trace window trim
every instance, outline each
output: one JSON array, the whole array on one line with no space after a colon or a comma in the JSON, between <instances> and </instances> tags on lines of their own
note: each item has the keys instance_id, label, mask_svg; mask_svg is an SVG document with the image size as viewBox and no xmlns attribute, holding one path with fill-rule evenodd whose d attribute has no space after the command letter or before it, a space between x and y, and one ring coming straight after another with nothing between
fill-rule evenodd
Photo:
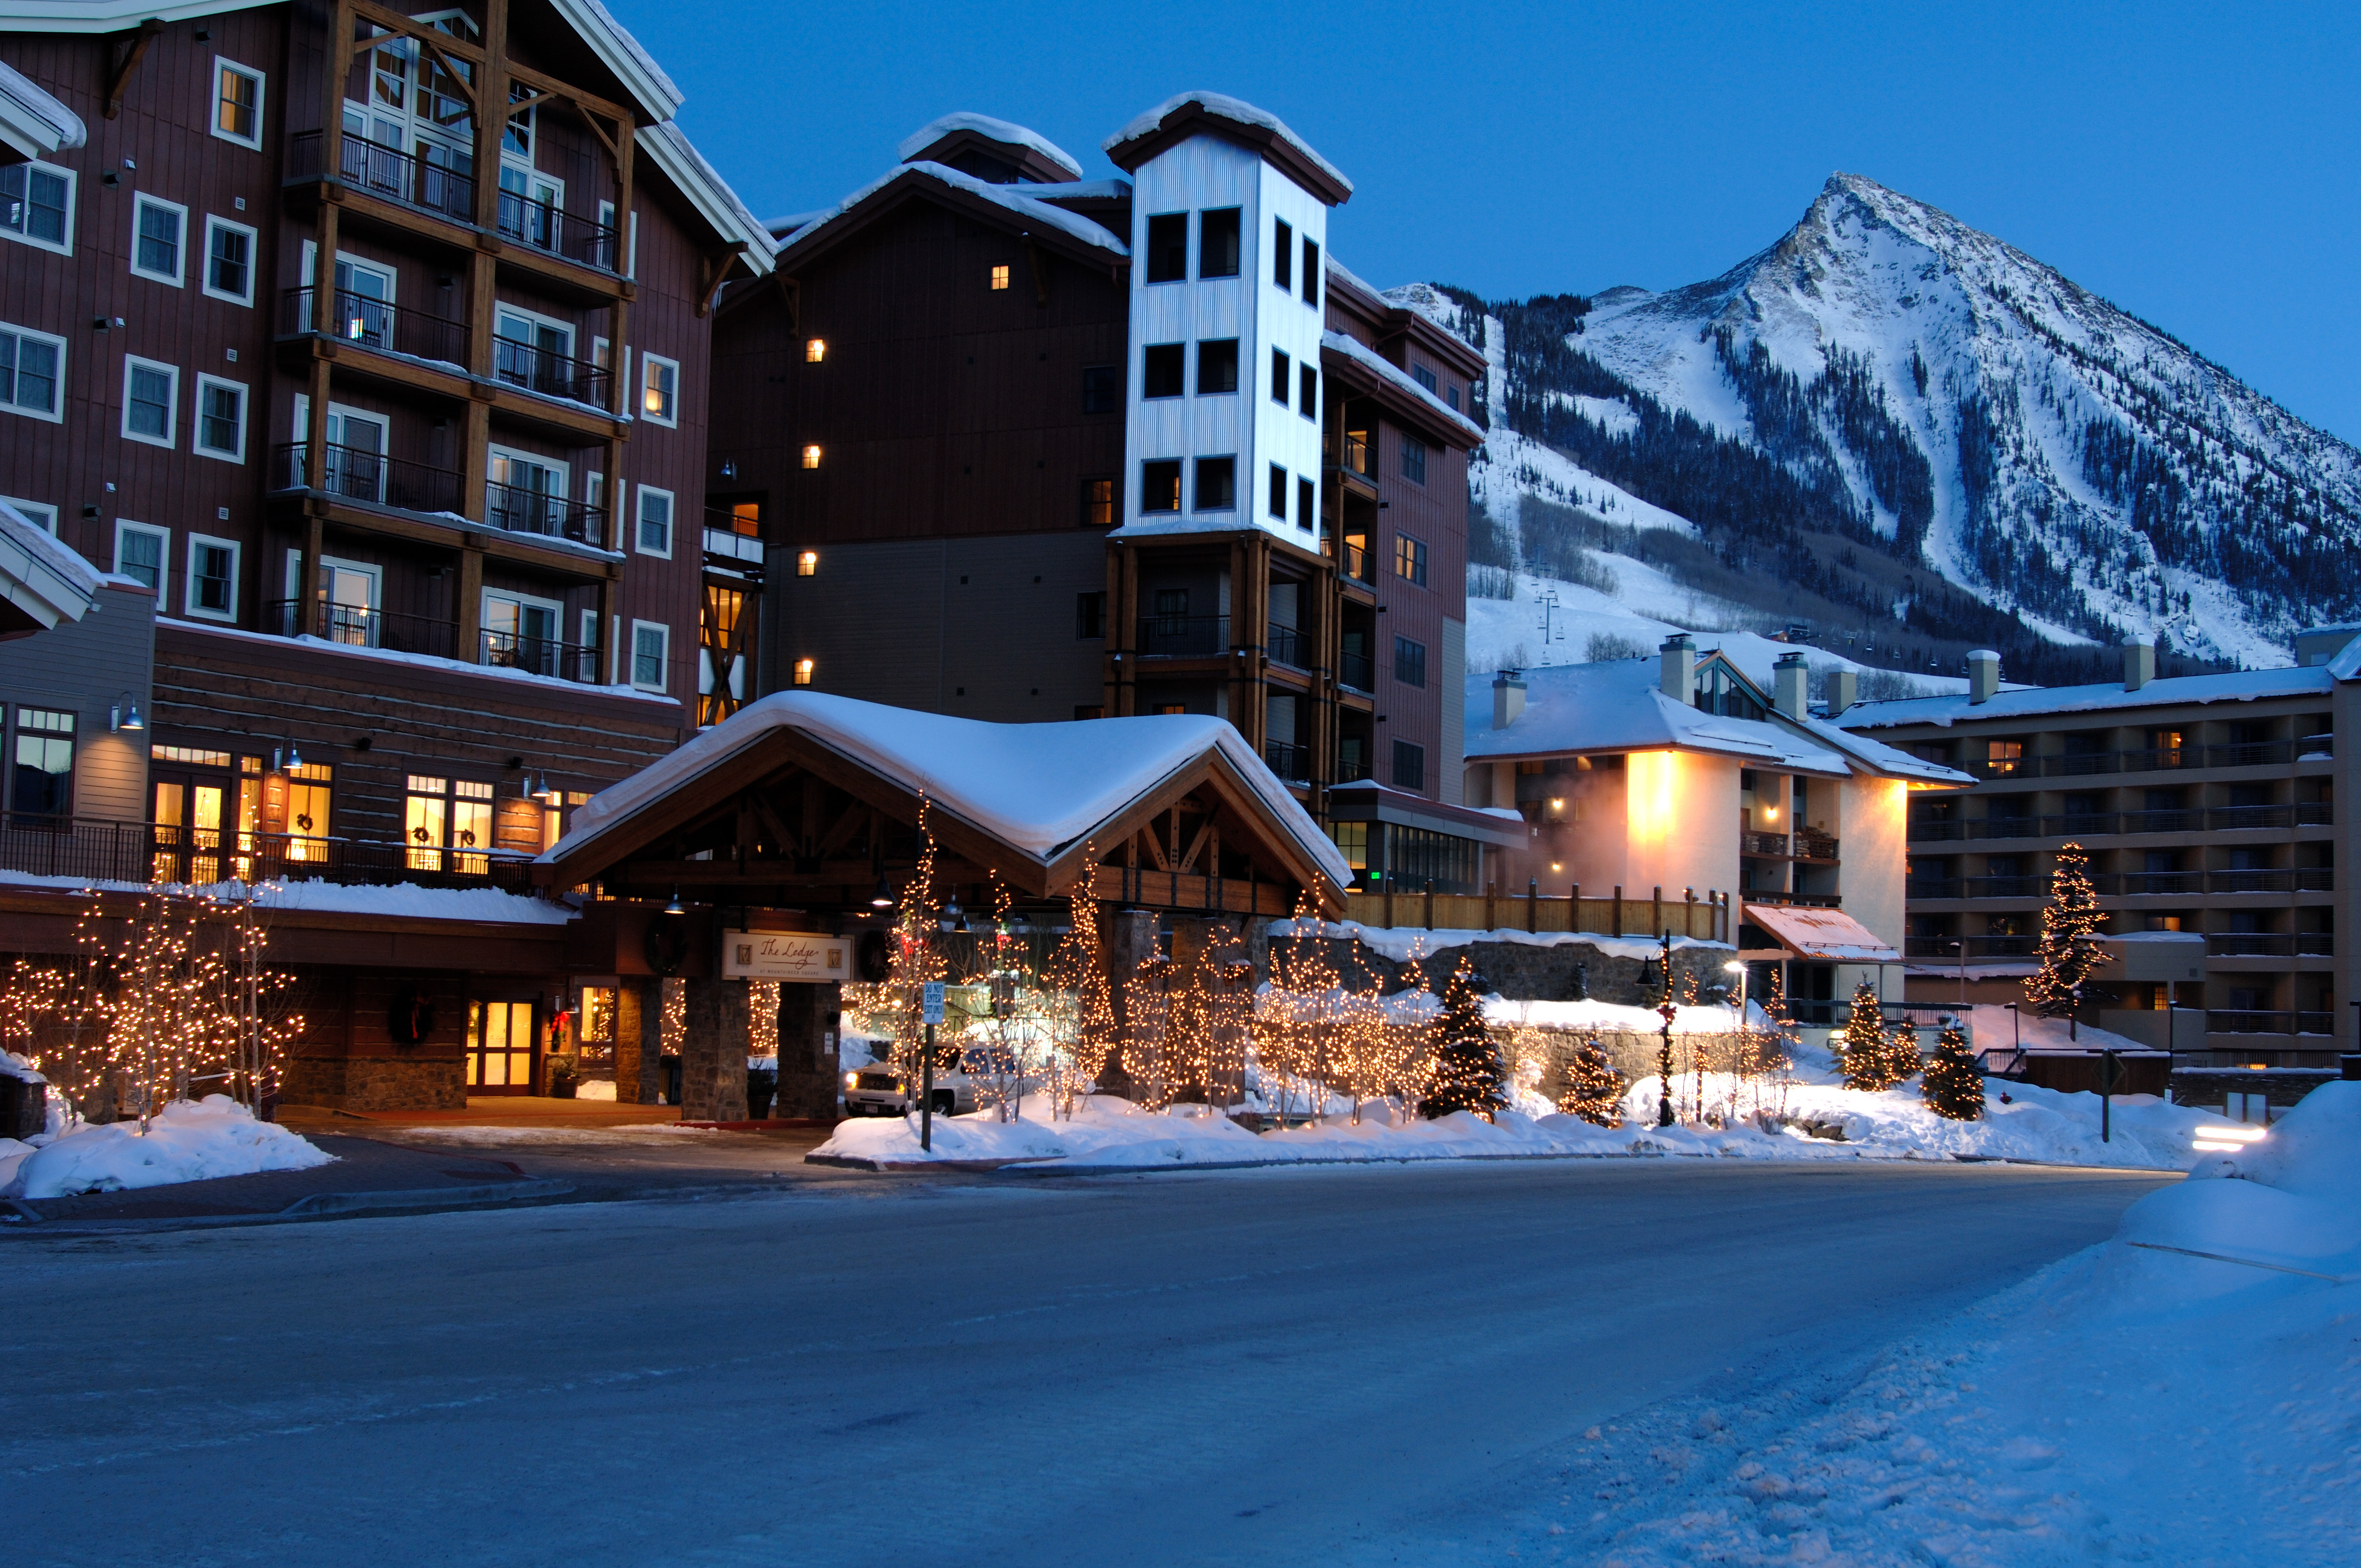
<instances>
[{"instance_id":1,"label":"window trim","mask_svg":"<svg viewBox=\"0 0 2361 1568\"><path fill-rule=\"evenodd\" d=\"M1428 586L1431 574L1430 551L1424 540L1398 531L1395 534L1394 574L1396 580L1423 587Z\"/></svg>"},{"instance_id":2,"label":"window trim","mask_svg":"<svg viewBox=\"0 0 2361 1568\"><path fill-rule=\"evenodd\" d=\"M1292 486L1292 477L1289 469L1281 464L1270 463L1268 466L1266 511L1268 516L1283 525L1288 521L1287 509ZM1276 508L1269 505L1272 499L1278 500Z\"/></svg>"},{"instance_id":3,"label":"window trim","mask_svg":"<svg viewBox=\"0 0 2361 1568\"><path fill-rule=\"evenodd\" d=\"M147 192L135 192L132 203L132 224L129 247L126 258L131 275L178 288L183 287L188 260L189 210L186 206ZM140 266L138 258L141 237L141 214L149 207L164 209L175 214L179 221L179 236L175 246L175 271L170 275L146 269Z\"/></svg>"},{"instance_id":4,"label":"window trim","mask_svg":"<svg viewBox=\"0 0 2361 1568\"><path fill-rule=\"evenodd\" d=\"M181 371L179 367L126 354L122 383L119 431L122 438L168 450L176 449ZM166 409L164 433L161 437L135 432L129 425L129 415L132 411L131 389L134 373L142 368L163 372L170 378L171 391Z\"/></svg>"},{"instance_id":5,"label":"window trim","mask_svg":"<svg viewBox=\"0 0 2361 1568\"><path fill-rule=\"evenodd\" d=\"M214 68L212 79L213 99L209 125L212 136L239 147L259 151L264 146L267 105L267 76L265 72L216 53L213 58ZM248 140L221 127L222 76L226 70L250 79L255 86L254 118L254 137Z\"/></svg>"},{"instance_id":6,"label":"window trim","mask_svg":"<svg viewBox=\"0 0 2361 1568\"><path fill-rule=\"evenodd\" d=\"M653 631L659 634L662 645L661 661L668 676L671 626L667 623L635 619L631 622L631 634L627 656L630 662L630 684L633 689L668 695L668 685L663 676L653 686L642 681L638 674L641 635L644 631Z\"/></svg>"},{"instance_id":7,"label":"window trim","mask_svg":"<svg viewBox=\"0 0 2361 1568\"><path fill-rule=\"evenodd\" d=\"M1320 372L1317 365L1310 362L1300 362L1298 371L1297 411L1301 418L1317 422L1319 413Z\"/></svg>"},{"instance_id":8,"label":"window trim","mask_svg":"<svg viewBox=\"0 0 2361 1568\"><path fill-rule=\"evenodd\" d=\"M15 401L0 402L0 411L62 425L70 346L65 337L1 321L0 330L13 334L20 339L30 338L52 345L58 353L55 407L48 411L32 409Z\"/></svg>"},{"instance_id":9,"label":"window trim","mask_svg":"<svg viewBox=\"0 0 2361 1568\"><path fill-rule=\"evenodd\" d=\"M1427 688L1427 645L1416 639L1397 632L1395 636L1393 679L1397 685L1421 690ZM1415 674L1415 680L1403 673L1406 665L1411 668Z\"/></svg>"},{"instance_id":10,"label":"window trim","mask_svg":"<svg viewBox=\"0 0 2361 1568\"><path fill-rule=\"evenodd\" d=\"M635 486L631 515L632 554L668 560L674 557L679 525L679 510L675 491L641 482ZM649 495L662 496L667 508L665 548L660 551L646 548L642 543L643 506Z\"/></svg>"},{"instance_id":11,"label":"window trim","mask_svg":"<svg viewBox=\"0 0 2361 1568\"><path fill-rule=\"evenodd\" d=\"M16 166L29 173L38 171L63 178L66 187L66 201L63 224L64 236L62 243L53 244L48 240L13 230L0 229L0 236L52 254L70 257L73 254L73 239L78 214L79 179L76 170L38 159L32 159Z\"/></svg>"},{"instance_id":12,"label":"window trim","mask_svg":"<svg viewBox=\"0 0 2361 1568\"><path fill-rule=\"evenodd\" d=\"M1186 397L1189 388L1188 341L1142 344L1140 401L1169 400ZM1155 384L1150 376L1148 356L1158 350L1173 350L1179 355L1180 373L1178 389L1170 391L1159 391L1150 389Z\"/></svg>"},{"instance_id":13,"label":"window trim","mask_svg":"<svg viewBox=\"0 0 2361 1568\"><path fill-rule=\"evenodd\" d=\"M254 227L209 213L205 214L205 241L200 280L201 291L208 297L248 308L253 307L258 260L258 233ZM213 236L217 229L233 231L243 235L247 242L247 292L242 296L216 288L213 280Z\"/></svg>"},{"instance_id":14,"label":"window trim","mask_svg":"<svg viewBox=\"0 0 2361 1568\"><path fill-rule=\"evenodd\" d=\"M1143 517L1177 517L1184 515L1181 492L1185 477L1186 460L1180 457L1161 457L1158 458L1143 458L1140 463L1141 485L1138 492L1139 514ZM1170 464L1174 470L1172 490L1174 504L1170 507L1150 508L1148 504L1149 470Z\"/></svg>"},{"instance_id":15,"label":"window trim","mask_svg":"<svg viewBox=\"0 0 2361 1568\"><path fill-rule=\"evenodd\" d=\"M54 537L58 537L59 508L46 503L33 501L21 498L0 495L0 504L5 504ZM45 525L42 519L45 514L48 520Z\"/></svg>"},{"instance_id":16,"label":"window trim","mask_svg":"<svg viewBox=\"0 0 2361 1568\"><path fill-rule=\"evenodd\" d=\"M1238 511L1236 469L1236 454L1214 454L1192 457L1190 475L1190 510L1191 514L1233 513ZM1229 498L1224 504L1208 506L1201 499L1207 465L1224 463L1229 465Z\"/></svg>"},{"instance_id":17,"label":"window trim","mask_svg":"<svg viewBox=\"0 0 2361 1568\"><path fill-rule=\"evenodd\" d=\"M236 541L189 531L185 537L186 558L183 576L183 614L190 618L234 624L237 619L242 583L242 544ZM199 577L194 569L198 549L210 546L226 548L230 554L229 604L226 611L200 608L195 600Z\"/></svg>"},{"instance_id":18,"label":"window trim","mask_svg":"<svg viewBox=\"0 0 2361 1568\"><path fill-rule=\"evenodd\" d=\"M1201 209L1196 212L1193 225L1196 275L1200 280L1243 278L1247 252L1244 243L1243 205ZM1232 219L1231 226L1238 251L1238 262L1228 271L1212 272L1205 269L1209 258L1206 248L1213 232L1206 220L1225 214Z\"/></svg>"},{"instance_id":19,"label":"window trim","mask_svg":"<svg viewBox=\"0 0 2361 1568\"><path fill-rule=\"evenodd\" d=\"M1400 436L1400 455L1398 465L1402 478L1423 488L1426 484L1427 460L1432 449L1422 438L1404 431ZM1413 454L1416 458L1416 474L1411 472Z\"/></svg>"},{"instance_id":20,"label":"window trim","mask_svg":"<svg viewBox=\"0 0 2361 1568\"><path fill-rule=\"evenodd\" d=\"M251 399L251 390L248 385L201 371L195 378L194 396L192 400L192 452L199 456L241 465L245 462ZM236 390L239 399L235 451L226 452L205 446L202 441L205 418L204 396L209 385Z\"/></svg>"},{"instance_id":21,"label":"window trim","mask_svg":"<svg viewBox=\"0 0 2361 1568\"><path fill-rule=\"evenodd\" d=\"M1283 409L1289 406L1293 397L1294 361L1285 349L1274 345L1270 350L1272 360L1272 381L1270 400Z\"/></svg>"},{"instance_id":22,"label":"window trim","mask_svg":"<svg viewBox=\"0 0 2361 1568\"><path fill-rule=\"evenodd\" d=\"M159 541L157 567L158 580L154 587L159 611L169 602L170 549L171 530L168 527L143 523L119 517L115 521L112 571L115 575L129 576L125 568L123 543L126 532L154 537Z\"/></svg>"},{"instance_id":23,"label":"window trim","mask_svg":"<svg viewBox=\"0 0 2361 1568\"><path fill-rule=\"evenodd\" d=\"M560 318L547 315L507 301L498 301L494 307L494 335L499 338L500 320L504 316L512 317L534 326L555 329L565 334L563 356L572 360L579 332L575 323ZM506 340L537 348L539 345L530 344L525 340L511 338Z\"/></svg>"},{"instance_id":24,"label":"window trim","mask_svg":"<svg viewBox=\"0 0 2361 1568\"><path fill-rule=\"evenodd\" d=\"M1294 289L1294 227L1288 220L1274 214L1273 257L1274 260L1272 282L1277 287L1291 294Z\"/></svg>"},{"instance_id":25,"label":"window trim","mask_svg":"<svg viewBox=\"0 0 2361 1568\"><path fill-rule=\"evenodd\" d=\"M1142 287L1180 284L1191 280L1189 263L1195 227L1188 208L1175 212L1146 213L1141 214L1139 274ZM1179 217L1182 222L1181 267L1179 276L1159 278L1152 276L1155 256L1153 236L1156 220Z\"/></svg>"},{"instance_id":26,"label":"window trim","mask_svg":"<svg viewBox=\"0 0 2361 1568\"><path fill-rule=\"evenodd\" d=\"M650 423L667 428L677 428L685 388L679 361L642 350L640 355L639 403L635 415ZM651 368L658 366L668 367L672 373L672 388L668 400L670 412L662 415L647 411L647 396Z\"/></svg>"},{"instance_id":27,"label":"window trim","mask_svg":"<svg viewBox=\"0 0 2361 1568\"><path fill-rule=\"evenodd\" d=\"M1196 349L1194 383L1191 389L1195 397L1236 396L1240 390L1240 338L1195 339L1193 345ZM1208 389L1205 385L1209 350L1217 350L1227 345L1230 386L1224 388Z\"/></svg>"}]
</instances>

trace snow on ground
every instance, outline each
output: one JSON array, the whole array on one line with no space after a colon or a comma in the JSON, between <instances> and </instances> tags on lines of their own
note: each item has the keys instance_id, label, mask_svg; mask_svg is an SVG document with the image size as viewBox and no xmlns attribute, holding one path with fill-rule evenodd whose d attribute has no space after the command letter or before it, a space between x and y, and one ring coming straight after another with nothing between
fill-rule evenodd
<instances>
[{"instance_id":1,"label":"snow on ground","mask_svg":"<svg viewBox=\"0 0 2361 1568\"><path fill-rule=\"evenodd\" d=\"M197 1102L177 1102L164 1106L143 1135L136 1121L96 1125L85 1124L26 1143L0 1138L0 1197L43 1199L88 1192L138 1189L268 1171L304 1169L332 1162L333 1157L282 1126L256 1121L249 1111L228 1097L215 1094Z\"/></svg>"},{"instance_id":2,"label":"snow on ground","mask_svg":"<svg viewBox=\"0 0 2361 1568\"><path fill-rule=\"evenodd\" d=\"M652 1140L703 1136L714 1133L717 1129L668 1123L647 1123L602 1127L528 1125L417 1124L401 1126L401 1137L459 1145L497 1146L559 1142L569 1144L603 1143L624 1146L647 1146Z\"/></svg>"},{"instance_id":3,"label":"snow on ground","mask_svg":"<svg viewBox=\"0 0 2361 1568\"><path fill-rule=\"evenodd\" d=\"M1642 1568L1805 1563L2031 1568L2103 1562L2320 1568L2349 1563L2361 1518L2361 1448L2352 1434L2361 1395L2361 1083L2328 1082L2242 1153L2208 1157L2182 1182L2148 1194L2125 1212L2115 1235L1882 1355L1849 1390L1781 1406L1793 1387L1718 1391L1587 1433L1571 1465L1548 1480L1554 1521L1527 1526L1562 1559Z\"/></svg>"},{"instance_id":4,"label":"snow on ground","mask_svg":"<svg viewBox=\"0 0 2361 1568\"><path fill-rule=\"evenodd\" d=\"M565 905L493 888L428 888L408 883L384 885L338 884L315 879L253 883L233 881L202 884L153 883L62 877L0 871L0 884L126 894L201 894L225 901L251 897L265 910L305 910L506 923L562 925L574 917L575 910Z\"/></svg>"},{"instance_id":5,"label":"snow on ground","mask_svg":"<svg viewBox=\"0 0 2361 1568\"><path fill-rule=\"evenodd\" d=\"M1365 947L1396 963L1406 962L1413 948L1426 954L1478 941L1548 947L1577 942L1593 946L1612 956L1644 959L1660 956L1661 945L1657 939L1634 937L1617 938L1596 933L1528 932L1511 927L1488 931L1458 928L1372 927L1356 922L1320 923L1316 934L1339 939L1357 937ZM1268 935L1275 938L1315 934L1309 927L1291 920L1274 921ZM1673 942L1675 949L1702 947L1730 949L1730 945L1677 936Z\"/></svg>"}]
</instances>

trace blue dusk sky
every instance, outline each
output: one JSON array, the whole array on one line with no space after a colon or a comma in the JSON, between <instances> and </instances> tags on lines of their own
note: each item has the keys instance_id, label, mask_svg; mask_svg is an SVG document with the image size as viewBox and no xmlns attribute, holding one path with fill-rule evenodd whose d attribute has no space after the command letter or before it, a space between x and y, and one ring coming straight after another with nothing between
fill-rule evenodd
<instances>
[{"instance_id":1,"label":"blue dusk sky","mask_svg":"<svg viewBox=\"0 0 2361 1568\"><path fill-rule=\"evenodd\" d=\"M1073 154L1093 176L1113 173L1098 144L1139 110L1191 87L1230 92L1277 113L1355 180L1357 193L1331 221L1334 253L1373 284L1444 280L1495 299L1633 284L1661 290L1712 277L1779 238L1837 170L1862 174L1999 236L2187 343L2311 422L2361 442L2361 180L2360 6L1664 4L1531 6L1173 3L784 5L743 0L609 0L684 89L684 127L763 217L823 206L884 170L901 137L943 112L966 108L1027 124Z\"/></svg>"}]
</instances>

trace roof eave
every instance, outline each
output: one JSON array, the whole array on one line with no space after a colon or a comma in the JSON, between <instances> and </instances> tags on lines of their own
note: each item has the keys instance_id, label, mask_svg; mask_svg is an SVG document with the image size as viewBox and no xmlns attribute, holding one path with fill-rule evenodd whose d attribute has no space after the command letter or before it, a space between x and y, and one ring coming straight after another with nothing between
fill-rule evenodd
<instances>
[{"instance_id":1,"label":"roof eave","mask_svg":"<svg viewBox=\"0 0 2361 1568\"><path fill-rule=\"evenodd\" d=\"M1128 174L1163 150L1195 135L1209 135L1255 152L1313 196L1330 206L1340 206L1351 198L1352 190L1303 156L1290 142L1268 128L1246 125L1209 112L1192 99L1172 109L1150 130L1104 148L1111 160Z\"/></svg>"}]
</instances>

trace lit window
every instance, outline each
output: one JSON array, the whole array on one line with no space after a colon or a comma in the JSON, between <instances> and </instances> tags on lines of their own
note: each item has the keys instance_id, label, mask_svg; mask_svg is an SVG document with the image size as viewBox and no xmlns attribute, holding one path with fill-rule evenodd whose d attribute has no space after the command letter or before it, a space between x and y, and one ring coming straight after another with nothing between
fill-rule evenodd
<instances>
[{"instance_id":1,"label":"lit window","mask_svg":"<svg viewBox=\"0 0 2361 1568\"><path fill-rule=\"evenodd\" d=\"M995 291L1007 290L1010 285L1010 267L1006 264L996 264L991 267L990 277L990 288Z\"/></svg>"},{"instance_id":2,"label":"lit window","mask_svg":"<svg viewBox=\"0 0 2361 1568\"><path fill-rule=\"evenodd\" d=\"M247 147L258 148L261 141L261 119L263 98L263 75L216 57L216 108L213 129L217 136Z\"/></svg>"},{"instance_id":3,"label":"lit window","mask_svg":"<svg viewBox=\"0 0 2361 1568\"><path fill-rule=\"evenodd\" d=\"M1396 540L1395 565L1398 577L1423 587L1428 581L1428 549L1423 542L1406 535L1398 535Z\"/></svg>"},{"instance_id":4,"label":"lit window","mask_svg":"<svg viewBox=\"0 0 2361 1568\"><path fill-rule=\"evenodd\" d=\"M822 363L826 357L827 345L824 339L815 337L807 341L806 358L807 363Z\"/></svg>"},{"instance_id":5,"label":"lit window","mask_svg":"<svg viewBox=\"0 0 2361 1568\"><path fill-rule=\"evenodd\" d=\"M1092 477L1082 480L1082 526L1111 528L1116 521L1115 479L1110 477Z\"/></svg>"},{"instance_id":6,"label":"lit window","mask_svg":"<svg viewBox=\"0 0 2361 1568\"><path fill-rule=\"evenodd\" d=\"M806 469L816 469L820 466L821 447L817 444L807 444L802 449L802 466Z\"/></svg>"},{"instance_id":7,"label":"lit window","mask_svg":"<svg viewBox=\"0 0 2361 1568\"><path fill-rule=\"evenodd\" d=\"M440 872L443 859L441 850L446 839L448 817L448 779L437 776L408 775L404 825L408 869Z\"/></svg>"},{"instance_id":8,"label":"lit window","mask_svg":"<svg viewBox=\"0 0 2361 1568\"><path fill-rule=\"evenodd\" d=\"M812 685L816 662L808 657L796 660L793 669L793 684L799 686Z\"/></svg>"},{"instance_id":9,"label":"lit window","mask_svg":"<svg viewBox=\"0 0 2361 1568\"><path fill-rule=\"evenodd\" d=\"M668 425L677 423L677 406L678 367L675 362L651 355L642 354L642 406L645 416L653 422Z\"/></svg>"},{"instance_id":10,"label":"lit window","mask_svg":"<svg viewBox=\"0 0 2361 1568\"><path fill-rule=\"evenodd\" d=\"M818 552L807 550L798 554L796 564L796 575L800 576L814 576L817 571Z\"/></svg>"}]
</instances>

